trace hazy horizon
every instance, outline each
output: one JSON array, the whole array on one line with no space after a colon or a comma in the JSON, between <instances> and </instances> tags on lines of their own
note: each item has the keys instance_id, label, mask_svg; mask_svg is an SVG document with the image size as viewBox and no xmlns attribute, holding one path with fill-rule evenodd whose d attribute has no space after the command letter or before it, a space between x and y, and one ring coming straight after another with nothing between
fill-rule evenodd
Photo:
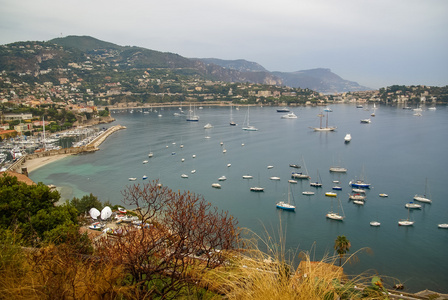
<instances>
[{"instance_id":1,"label":"hazy horizon","mask_svg":"<svg viewBox=\"0 0 448 300\"><path fill-rule=\"evenodd\" d=\"M327 0L301 1L281 0L274 3L249 0L244 2L232 1L216 1L212 2L201 0L186 2L175 0L151 3L142 0L120 1L64 1L46 0L38 1L24 0L20 1L0 0L3 16L0 22L0 45L23 41L44 41L71 35L88 36L123 46L136 46L158 51L175 53L185 57L216 58L226 60L242 59L257 63L270 71L290 72L320 68L327 68L344 79L357 82L361 85L374 88L396 85L417 85L444 86L448 84L448 58L446 54L448 43L448 20L445 16L448 11L448 1L442 0L419 1L413 0L397 0L392 2L384 0L351 0L333 1Z\"/></svg>"}]
</instances>

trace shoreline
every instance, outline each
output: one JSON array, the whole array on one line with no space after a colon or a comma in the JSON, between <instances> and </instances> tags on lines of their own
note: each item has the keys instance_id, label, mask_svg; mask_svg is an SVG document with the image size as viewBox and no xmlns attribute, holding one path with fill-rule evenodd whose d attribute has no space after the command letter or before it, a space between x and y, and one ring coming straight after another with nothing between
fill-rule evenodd
<instances>
[{"instance_id":1,"label":"shoreline","mask_svg":"<svg viewBox=\"0 0 448 300\"><path fill-rule=\"evenodd\" d=\"M59 160L72 155L73 154L59 154L61 155L56 155L40 157L31 159L27 159L22 165L21 168L26 168L28 173L28 174L42 167Z\"/></svg>"}]
</instances>

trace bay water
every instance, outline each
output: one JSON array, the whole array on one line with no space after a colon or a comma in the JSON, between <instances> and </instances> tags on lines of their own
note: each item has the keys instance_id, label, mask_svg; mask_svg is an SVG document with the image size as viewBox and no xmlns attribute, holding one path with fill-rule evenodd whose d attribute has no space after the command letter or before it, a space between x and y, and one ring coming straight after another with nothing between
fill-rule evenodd
<instances>
[{"instance_id":1,"label":"bay water","mask_svg":"<svg viewBox=\"0 0 448 300\"><path fill-rule=\"evenodd\" d=\"M421 116L415 116L414 111L392 106L378 106L375 117L369 116L373 111L346 104L332 105L332 112L328 112L328 125L337 127L336 132L316 132L308 127L318 127L322 107L303 107L291 108L298 119L282 119L275 107L250 107L250 121L259 131L243 131L242 126L247 113L247 107L233 108L233 118L239 125L230 127L230 107L205 107L197 112L200 117L200 122L186 122L185 117L174 116L179 108L164 108L156 112L124 111L111 114L117 121L104 127L120 124L128 128L111 135L95 153L68 157L38 169L29 175L33 181L57 185L64 200L92 193L102 200L121 205L121 191L131 184L142 184L154 179L174 190L187 190L201 195L219 209L227 210L240 221L238 226L248 228L258 234L280 240L279 235L284 235L286 249L310 252L312 260L319 260L327 254L333 255L334 241L338 235L344 235L352 242L349 254L366 247L372 251L361 251L357 254L358 262L343 266L347 274L357 274L370 270L382 276L395 278L404 284L407 290L413 292L425 289L448 293L448 230L436 227L440 223L448 223L448 193L445 187L448 179L448 109L443 106L434 111L424 109ZM323 188L310 188L308 179L291 185L296 212L279 211L275 206L278 201L287 199L288 181L293 171L308 172L312 181L322 181ZM373 186L368 192L365 205L359 206L347 200L351 189L347 183L353 179L363 179ZM416 223L410 227L398 227L398 221L409 217L405 205L416 194L423 194L426 188L433 204L422 204L422 210L410 211L410 218ZM325 192L331 192L336 180L343 189L337 192L346 217L343 222L329 220L324 216L333 207L336 211L337 199L325 197ZM330 173L329 168L336 165L348 168L347 174ZM211 187L223 175L228 179L220 182L221 190ZM249 192L251 186L265 187L262 193ZM370 227L369 222L375 220L381 222L381 227ZM352 141L344 144L345 133L351 133ZM302 191L315 191L313 196L303 196ZM372 119L371 124L361 124L360 119ZM299 170L291 168L289 163L303 166ZM212 123L213 129L203 129L206 123ZM389 194L387 198L378 197L380 193ZM242 179L248 173L254 179ZM281 180L269 180L273 176L278 176ZM155 153L152 158L147 157L149 152ZM189 178L181 178L181 174L187 174ZM149 177L146 181L141 178L145 175ZM282 233L277 232L281 223ZM133 176L137 181L128 181Z\"/></svg>"}]
</instances>

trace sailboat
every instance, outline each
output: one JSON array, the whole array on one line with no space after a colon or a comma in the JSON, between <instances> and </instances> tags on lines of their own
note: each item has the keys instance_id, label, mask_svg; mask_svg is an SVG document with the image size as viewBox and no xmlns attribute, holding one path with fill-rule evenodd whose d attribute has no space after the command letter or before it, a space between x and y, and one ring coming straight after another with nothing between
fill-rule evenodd
<instances>
[{"instance_id":1,"label":"sailboat","mask_svg":"<svg viewBox=\"0 0 448 300\"><path fill-rule=\"evenodd\" d=\"M411 221L410 218L410 210L408 207L408 218L406 219L402 219L398 221L398 225L401 226L412 226L414 223L414 221Z\"/></svg>"},{"instance_id":2,"label":"sailboat","mask_svg":"<svg viewBox=\"0 0 448 300\"><path fill-rule=\"evenodd\" d=\"M317 173L317 177L316 182L312 182L311 181L310 186L315 187L322 187L322 183L321 183L322 181L320 177L318 170Z\"/></svg>"},{"instance_id":3,"label":"sailboat","mask_svg":"<svg viewBox=\"0 0 448 300\"><path fill-rule=\"evenodd\" d=\"M374 102L373 109L373 113L370 115L373 117L375 117L376 104Z\"/></svg>"},{"instance_id":4,"label":"sailboat","mask_svg":"<svg viewBox=\"0 0 448 300\"><path fill-rule=\"evenodd\" d=\"M231 126L235 126L237 125L233 120L233 109L232 107L234 106L230 105L230 124Z\"/></svg>"},{"instance_id":5,"label":"sailboat","mask_svg":"<svg viewBox=\"0 0 448 300\"><path fill-rule=\"evenodd\" d=\"M191 103L190 105L189 114L186 120L186 121L190 121L197 122L199 121L199 116L196 115L195 110L195 106L193 106L193 110L191 110Z\"/></svg>"},{"instance_id":6,"label":"sailboat","mask_svg":"<svg viewBox=\"0 0 448 300\"><path fill-rule=\"evenodd\" d=\"M343 220L345 217L345 215L343 211L342 205L339 198L338 199L338 211L337 213L332 211L334 209L330 209L332 210L326 214L326 216L327 218L339 221L343 221ZM342 215L340 214L339 210L342 210ZM332 200L332 204L333 206L333 202Z\"/></svg>"},{"instance_id":7,"label":"sailboat","mask_svg":"<svg viewBox=\"0 0 448 300\"><path fill-rule=\"evenodd\" d=\"M249 107L248 105L247 116L247 117L245 121L242 129L246 131L256 131L259 130L255 127L250 125L249 120Z\"/></svg>"},{"instance_id":8,"label":"sailboat","mask_svg":"<svg viewBox=\"0 0 448 300\"><path fill-rule=\"evenodd\" d=\"M260 187L260 175L258 175L258 186L252 187L250 187L250 191L257 192L263 192L264 190L264 188L262 187Z\"/></svg>"},{"instance_id":9,"label":"sailboat","mask_svg":"<svg viewBox=\"0 0 448 300\"><path fill-rule=\"evenodd\" d=\"M337 127L329 127L328 124L328 113L327 111L326 122L326 126L324 127L322 127L322 118L326 116L325 115L321 113L317 116L320 118L320 126L318 127L309 127L315 130L313 131L335 131Z\"/></svg>"},{"instance_id":10,"label":"sailboat","mask_svg":"<svg viewBox=\"0 0 448 300\"><path fill-rule=\"evenodd\" d=\"M291 177L291 178L296 179L310 179L310 176L308 174L307 168L304 161L303 156L302 157L302 163L304 167L305 171L305 173L300 172L292 172Z\"/></svg>"},{"instance_id":11,"label":"sailboat","mask_svg":"<svg viewBox=\"0 0 448 300\"><path fill-rule=\"evenodd\" d=\"M289 211L295 211L295 206L291 204L291 195L290 182L288 185L288 202L286 203L283 201L278 202L276 205L277 208Z\"/></svg>"},{"instance_id":12,"label":"sailboat","mask_svg":"<svg viewBox=\"0 0 448 300\"><path fill-rule=\"evenodd\" d=\"M428 184L427 183L427 178L426 180L425 187L425 191L424 195L420 195L416 194L413 199L416 201L427 203L432 203L432 200L428 198L427 197L427 188Z\"/></svg>"}]
</instances>

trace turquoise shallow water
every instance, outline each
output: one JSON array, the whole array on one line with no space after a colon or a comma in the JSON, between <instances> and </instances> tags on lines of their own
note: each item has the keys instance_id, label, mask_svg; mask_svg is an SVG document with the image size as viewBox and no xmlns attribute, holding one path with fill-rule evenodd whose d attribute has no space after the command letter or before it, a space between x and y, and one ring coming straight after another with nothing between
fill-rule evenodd
<instances>
[{"instance_id":1,"label":"turquoise shallow water","mask_svg":"<svg viewBox=\"0 0 448 300\"><path fill-rule=\"evenodd\" d=\"M221 209L227 210L238 219L240 225L263 235L266 227L269 234L278 238L278 226L282 223L287 247L299 251L311 251L314 259L320 259L327 253L333 253L332 249L336 235L346 235L352 245L351 252L368 246L373 253L360 252L357 263L346 266L345 271L354 274L373 269L380 274L399 278L412 292L427 288L448 293L448 255L448 230L438 229L436 224L448 222L448 199L445 185L448 178L447 140L448 114L446 107L440 107L435 111L424 111L422 117L413 116L413 112L399 108L382 106L378 108L371 124L361 124L360 119L369 118L371 112L356 108L352 105L334 105L329 116L329 124L339 127L336 132L315 132L308 128L318 126L320 108L308 107L292 109L299 119L282 119L273 107L255 107L250 110L250 122L260 131L248 132L241 130L247 108L233 109L233 116L238 126L229 126L229 108L207 107L197 111L201 118L199 122L189 122L172 114L178 109L163 109L159 118L156 113L147 114L122 112L113 114L117 121L113 124L125 125L127 129L118 132L109 137L96 153L69 157L41 168L30 174L31 179L61 187L62 196L67 199L93 192L100 200L120 204L122 199L121 192L130 183L129 177L139 178L134 183L143 183L142 176L147 175L150 180L159 178L161 182L174 190L188 190L203 195L205 199ZM288 180L293 169L288 166L292 163L303 165L302 156L313 181L319 175L323 183L322 189L311 188L307 180L291 186L297 208L295 213L280 211L275 208L275 203L287 197ZM424 192L426 177L433 203L410 213L416 225L408 228L398 226L398 220L408 216L404 204L411 201L414 194ZM348 201L348 181L363 176L373 187L367 193L367 203L361 207ZM339 180L343 190L337 191L347 218L342 222L327 220L324 215L331 209L332 199L323 195L333 187L332 180ZM339 164L349 169L346 174L329 173L329 166ZM227 179L219 190L210 186L225 174ZM264 193L251 193L248 188L258 184L266 188ZM369 226L369 222L377 218L382 224L377 228ZM317 193L309 198L300 194L305 190L312 190ZM352 142L344 144L345 133L352 133ZM244 174L254 175L252 180L241 179ZM389 193L389 198L379 198L378 193ZM207 123L214 125L211 130L202 128ZM279 176L281 181L268 180L272 176ZM182 173L189 174L189 179L180 178ZM154 157L148 158L148 151L154 152Z\"/></svg>"}]
</instances>

